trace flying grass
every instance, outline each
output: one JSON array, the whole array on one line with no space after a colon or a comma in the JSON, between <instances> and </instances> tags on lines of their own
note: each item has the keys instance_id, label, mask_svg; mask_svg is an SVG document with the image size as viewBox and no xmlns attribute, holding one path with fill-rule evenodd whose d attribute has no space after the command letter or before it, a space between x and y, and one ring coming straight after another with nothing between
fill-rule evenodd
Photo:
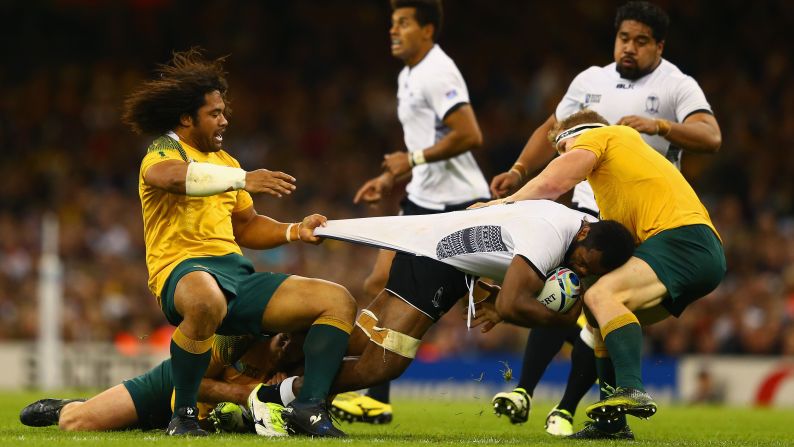
<instances>
[{"instance_id":1,"label":"flying grass","mask_svg":"<svg viewBox=\"0 0 794 447\"><path fill-rule=\"evenodd\" d=\"M340 440L296 438L267 440L251 435L214 435L207 438L169 438L160 431L142 432L137 430L107 433L65 433L53 427L32 428L21 425L18 420L18 412L24 405L45 396L41 393L0 393L0 446L39 446L43 447L98 446L136 447L147 446L203 446L232 445L236 447L261 446L266 443L297 447L310 445L349 446L403 446L422 445L457 446L462 444L479 445L517 445L550 446L581 445L582 441L555 439L543 432L543 421L551 406L543 403L534 403L528 424L511 425L506 418L497 418L492 413L488 398L459 401L432 398L425 400L395 400L395 420L389 425L341 424L350 437ZM638 440L631 445L674 446L794 446L794 409L768 409L661 405L658 414L648 421L630 418L630 424ZM614 445L626 442L588 441L586 446ZM577 414L575 427L580 429L585 418L582 410ZM61 398L75 395L59 393Z\"/></svg>"}]
</instances>

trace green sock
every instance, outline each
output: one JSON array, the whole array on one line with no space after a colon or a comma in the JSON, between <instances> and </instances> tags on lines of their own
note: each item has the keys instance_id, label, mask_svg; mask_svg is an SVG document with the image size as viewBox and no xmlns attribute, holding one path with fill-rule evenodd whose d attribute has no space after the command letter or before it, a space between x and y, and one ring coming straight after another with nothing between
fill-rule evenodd
<instances>
[{"instance_id":1,"label":"green sock","mask_svg":"<svg viewBox=\"0 0 794 447\"><path fill-rule=\"evenodd\" d=\"M615 381L615 371L610 357L596 357L596 367L599 379L600 398L603 399L607 397L607 393L604 390L604 384L614 387ZM622 429L627 424L625 415L620 415L617 419L609 421L603 421L596 422L596 427L603 431L610 433L614 433Z\"/></svg>"},{"instance_id":2,"label":"green sock","mask_svg":"<svg viewBox=\"0 0 794 447\"><path fill-rule=\"evenodd\" d=\"M211 357L211 348L202 353L195 353L187 350L180 346L172 339L170 346L172 379L174 384L175 394L174 409L190 406L197 407L197 396L200 383L208 367ZM205 347L201 346L198 350L202 350ZM206 344L206 341L199 343Z\"/></svg>"},{"instance_id":3,"label":"green sock","mask_svg":"<svg viewBox=\"0 0 794 447\"><path fill-rule=\"evenodd\" d=\"M644 391L644 387L642 382L641 369L642 329L638 323L629 323L611 331L603 338L606 345L614 367L615 375L615 382L618 387L627 387L634 388Z\"/></svg>"},{"instance_id":4,"label":"green sock","mask_svg":"<svg viewBox=\"0 0 794 447\"><path fill-rule=\"evenodd\" d=\"M313 324L308 332L303 347L305 358L305 369L303 385L296 400L304 402L309 399L326 399L331 385L338 371L347 348L349 333L331 325L325 324Z\"/></svg>"}]
</instances>

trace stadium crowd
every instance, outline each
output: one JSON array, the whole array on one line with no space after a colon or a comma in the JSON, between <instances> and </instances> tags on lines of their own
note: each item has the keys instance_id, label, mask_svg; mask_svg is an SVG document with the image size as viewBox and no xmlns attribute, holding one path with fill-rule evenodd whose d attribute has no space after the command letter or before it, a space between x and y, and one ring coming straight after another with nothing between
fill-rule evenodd
<instances>
[{"instance_id":1,"label":"stadium crowd","mask_svg":"<svg viewBox=\"0 0 794 447\"><path fill-rule=\"evenodd\" d=\"M388 214L396 208L395 201L376 210L352 205L353 194L385 153L404 147L395 109L395 76L401 65L388 54L388 2L209 2L200 6L180 0L130 1L99 4L82 0L0 5L3 17L17 17L4 32L18 42L7 49L6 58L16 63L0 65L0 145L5 155L0 167L0 341L35 338L37 331L36 299L42 215L52 212L59 217L65 300L64 335L67 340L93 341L154 339L166 322L147 288L140 203L137 194L138 167L149 139L134 136L119 120L121 102L132 86L169 58L171 50L200 45L212 56L228 54L233 112L225 142L244 167L264 166L296 176L298 191L288 198L257 197L256 208L277 219L290 222L315 211L333 219ZM720 152L712 156L684 155L682 170L706 204L725 244L729 274L717 290L695 304L681 317L647 328L650 354L708 353L794 355L794 152L794 87L789 42L774 37L769 22L794 21L794 5L780 0L749 10L740 2L693 2L664 4L672 19L665 55L698 80L718 117L724 137ZM486 143L477 157L488 179L510 166L532 130L547 117L575 73L587 66L609 63L615 2L568 2L538 5L520 1L490 3L460 0L445 4L449 24L439 40L465 76ZM376 254L374 250L327 240L321 247L289 246L263 252L246 252L260 270L285 271L341 282L357 297ZM429 334L419 356L428 358L491 351L520 351L526 338L520 329L504 326L486 335L466 331L462 314L446 316ZM175 28L176 21L196 30Z\"/></svg>"}]
</instances>

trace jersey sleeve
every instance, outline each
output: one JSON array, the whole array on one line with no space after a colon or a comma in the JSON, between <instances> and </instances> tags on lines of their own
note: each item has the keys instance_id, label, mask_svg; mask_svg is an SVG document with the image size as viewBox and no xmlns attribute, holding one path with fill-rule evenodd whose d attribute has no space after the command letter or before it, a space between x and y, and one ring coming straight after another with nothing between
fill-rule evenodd
<instances>
[{"instance_id":1,"label":"jersey sleeve","mask_svg":"<svg viewBox=\"0 0 794 447\"><path fill-rule=\"evenodd\" d=\"M164 143L158 139L150 146L142 161L140 171L142 179L150 167L158 163L171 160L186 161L186 157L184 152L176 141L172 144Z\"/></svg>"},{"instance_id":2,"label":"jersey sleeve","mask_svg":"<svg viewBox=\"0 0 794 447\"><path fill-rule=\"evenodd\" d=\"M705 95L696 81L691 76L686 76L679 84L675 91L675 106L676 122L682 122L693 113L701 111L711 113L712 111L711 107L706 99Z\"/></svg>"},{"instance_id":3,"label":"jersey sleeve","mask_svg":"<svg viewBox=\"0 0 794 447\"><path fill-rule=\"evenodd\" d=\"M469 94L465 83L460 73L455 70L450 69L439 73L428 80L424 87L424 95L430 105L438 117L443 120L450 111L455 107L461 104L469 103Z\"/></svg>"},{"instance_id":4,"label":"jersey sleeve","mask_svg":"<svg viewBox=\"0 0 794 447\"><path fill-rule=\"evenodd\" d=\"M602 129L606 128L597 129L591 130L580 135L577 139L574 145L570 150L582 149L593 153L596 157L596 162L594 166L598 166L605 152L607 139Z\"/></svg>"},{"instance_id":5,"label":"jersey sleeve","mask_svg":"<svg viewBox=\"0 0 794 447\"><path fill-rule=\"evenodd\" d=\"M555 110L555 116L558 121L562 120L576 112L580 111L584 106L583 99L585 95L585 79L588 75L588 71L592 70L594 67L591 68L580 73L576 76L569 86L568 89Z\"/></svg>"}]
</instances>

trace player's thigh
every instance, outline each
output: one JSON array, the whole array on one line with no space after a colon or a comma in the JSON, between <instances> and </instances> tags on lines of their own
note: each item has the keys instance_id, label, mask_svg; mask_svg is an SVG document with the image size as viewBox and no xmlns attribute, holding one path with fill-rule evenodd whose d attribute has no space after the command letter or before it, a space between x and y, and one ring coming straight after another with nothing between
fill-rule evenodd
<instances>
[{"instance_id":1,"label":"player's thigh","mask_svg":"<svg viewBox=\"0 0 794 447\"><path fill-rule=\"evenodd\" d=\"M585 295L585 301L588 306L597 307L601 300L616 300L624 305L631 311L650 308L659 305L667 294L667 290L654 271L644 260L632 256L624 265L598 279L588 290Z\"/></svg>"},{"instance_id":2,"label":"player's thigh","mask_svg":"<svg viewBox=\"0 0 794 447\"><path fill-rule=\"evenodd\" d=\"M380 249L378 253L376 260L371 272L365 280L364 287L366 289L366 293L371 297L375 296L384 288L389 277L389 272L395 255L394 251Z\"/></svg>"},{"instance_id":3,"label":"player's thigh","mask_svg":"<svg viewBox=\"0 0 794 447\"><path fill-rule=\"evenodd\" d=\"M138 419L135 406L130 394L124 385L117 385L84 402L67 405L61 412L59 423L59 427L64 430L75 431L101 431L123 429L136 425Z\"/></svg>"},{"instance_id":4,"label":"player's thigh","mask_svg":"<svg viewBox=\"0 0 794 447\"><path fill-rule=\"evenodd\" d=\"M205 271L192 271L181 277L177 283L173 298L175 310L183 317L194 314L208 314L224 318L227 302L224 294L214 276Z\"/></svg>"},{"instance_id":5,"label":"player's thigh","mask_svg":"<svg viewBox=\"0 0 794 447\"><path fill-rule=\"evenodd\" d=\"M293 275L284 280L269 299L262 315L262 328L269 332L293 332L307 329L319 316L333 317L352 324L355 315L356 307L355 301L346 288L338 284L320 279L302 277Z\"/></svg>"}]
</instances>

